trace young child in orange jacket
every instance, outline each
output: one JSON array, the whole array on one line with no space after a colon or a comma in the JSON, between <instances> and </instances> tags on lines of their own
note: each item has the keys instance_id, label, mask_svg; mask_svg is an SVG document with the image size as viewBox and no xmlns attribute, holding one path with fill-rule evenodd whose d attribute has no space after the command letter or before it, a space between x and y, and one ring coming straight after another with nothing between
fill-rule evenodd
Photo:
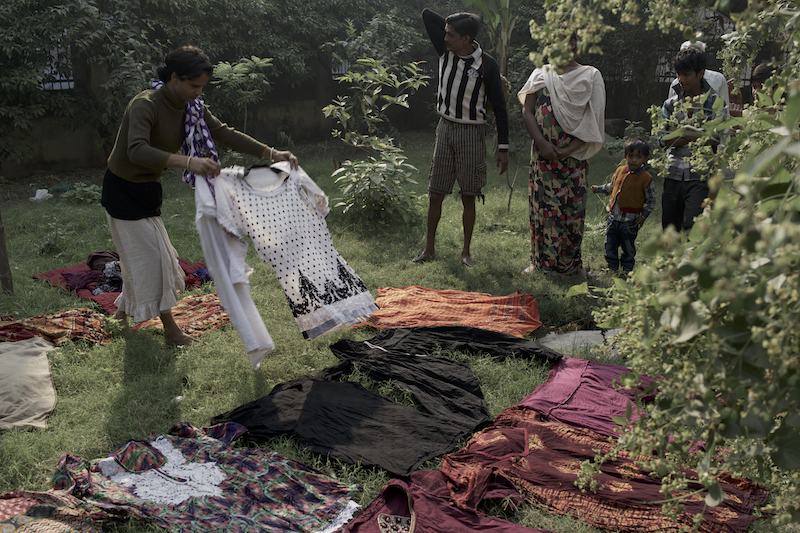
<instances>
[{"instance_id":1,"label":"young child in orange jacket","mask_svg":"<svg viewBox=\"0 0 800 533\"><path fill-rule=\"evenodd\" d=\"M621 263L623 274L631 273L635 264L635 240L639 230L655 207L655 190L653 178L644 166L650 154L648 143L637 137L625 142L623 148L627 164L617 168L611 182L600 186L592 185L592 192L597 193L601 192L612 195L607 209L609 213L604 243L606 260L610 271L618 271ZM619 248L622 252L620 257Z\"/></svg>"}]
</instances>

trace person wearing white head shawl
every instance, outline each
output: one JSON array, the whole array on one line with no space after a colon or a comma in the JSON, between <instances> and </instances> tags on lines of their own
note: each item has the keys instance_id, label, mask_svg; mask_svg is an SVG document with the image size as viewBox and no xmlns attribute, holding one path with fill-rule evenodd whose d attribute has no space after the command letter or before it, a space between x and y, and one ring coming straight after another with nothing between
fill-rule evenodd
<instances>
[{"instance_id":1,"label":"person wearing white head shawl","mask_svg":"<svg viewBox=\"0 0 800 533\"><path fill-rule=\"evenodd\" d=\"M605 85L601 74L596 68L578 64L574 58L577 47L577 38L573 33L569 43L574 56L566 66L559 68L550 64L535 69L517 96L523 105L523 117L526 128L533 140L532 147L529 197L531 232L530 266L525 269L526 273L542 270L563 274L577 274L585 278L587 274L582 262L581 247L586 206L588 159L601 149L604 139Z\"/></svg>"}]
</instances>

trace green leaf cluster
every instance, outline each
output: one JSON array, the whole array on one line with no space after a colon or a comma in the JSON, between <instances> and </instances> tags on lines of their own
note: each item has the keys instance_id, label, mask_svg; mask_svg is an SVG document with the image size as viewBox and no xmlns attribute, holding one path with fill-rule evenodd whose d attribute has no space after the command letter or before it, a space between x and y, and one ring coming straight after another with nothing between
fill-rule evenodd
<instances>
[{"instance_id":1,"label":"green leaf cluster","mask_svg":"<svg viewBox=\"0 0 800 533\"><path fill-rule=\"evenodd\" d=\"M76 182L65 192L61 196L62 199L70 202L94 205L98 205L100 203L102 194L102 188L96 184L89 184L82 182Z\"/></svg>"},{"instance_id":2,"label":"green leaf cluster","mask_svg":"<svg viewBox=\"0 0 800 533\"><path fill-rule=\"evenodd\" d=\"M430 77L423 73L422 62L413 62L403 66L392 66L379 59L364 58L358 60L347 73L337 78L337 82L350 84L350 94L336 97L331 104L323 108L324 115L337 121L342 130L334 130L334 136L339 137L352 146L369 150L380 149L378 145L372 146L369 137L381 134L383 127L391 125L386 112L391 106L409 107L408 98L421 87L427 85Z\"/></svg>"},{"instance_id":3,"label":"green leaf cluster","mask_svg":"<svg viewBox=\"0 0 800 533\"><path fill-rule=\"evenodd\" d=\"M407 20L407 16L411 10L408 6L402 11L396 6L385 12L380 10L360 28L356 21L351 18L347 20L346 34L325 44L324 49L330 51L335 60L353 62L360 58L371 58L379 60L385 65L398 66L419 59L432 49L429 40L418 27L419 11L413 10L414 22Z\"/></svg>"},{"instance_id":4,"label":"green leaf cluster","mask_svg":"<svg viewBox=\"0 0 800 533\"><path fill-rule=\"evenodd\" d=\"M243 116L243 124L242 131L246 132L248 106L262 101L271 88L270 83L264 71L273 67L272 58L260 58L255 55L248 58L243 58L233 63L222 61L216 64L214 68L214 79L210 82L215 89L205 100L216 116L221 117L227 120L232 120L236 117Z\"/></svg>"},{"instance_id":5,"label":"green leaf cluster","mask_svg":"<svg viewBox=\"0 0 800 533\"><path fill-rule=\"evenodd\" d=\"M333 174L343 198L336 199L335 207L341 207L345 213L352 209L364 213L369 220L388 222L392 220L401 219L407 223L413 222L416 216L413 196L409 191L409 187L418 183L411 177L418 170L408 162L400 149L392 149L388 146L380 152L380 158L370 156L365 160L346 160Z\"/></svg>"},{"instance_id":6,"label":"green leaf cluster","mask_svg":"<svg viewBox=\"0 0 800 533\"><path fill-rule=\"evenodd\" d=\"M687 467L695 468L707 505L715 506L726 498L718 480L734 474L771 486L772 494L764 511L776 525L800 522L800 335L797 325L800 320L800 158L800 55L798 51L796 23L800 18L800 2L767 1L745 6L730 14L737 30L727 37L732 49L727 55L752 64L752 43L778 31L785 46L783 56L772 59L779 73L768 83L768 94L744 110L743 116L726 119L723 115L704 122L661 120L659 107L652 108L653 133L668 137L692 136L692 167L708 176L710 188L719 194L686 236L670 230L642 244L640 251L651 259L630 278L617 280L611 289L599 290L584 286L575 287L574 294L589 294L607 301L594 318L605 328L623 327L617 347L633 371L622 386L634 387L640 374L658 377L655 403L643 407L648 414L632 424L629 416L616 421L625 430L617 445L648 458L642 464L661 480L667 513L682 512L681 501L694 493L689 488ZM616 1L546 0L546 21L531 24L532 33L545 43L545 55L567 59L562 40L549 38L565 26L577 30L584 47L589 49L611 30L597 14L607 9L633 22L641 16L636 2ZM709 10L729 8L728 2L680 2L657 0L649 4L647 24L683 32L685 39L704 37L693 24L698 4ZM597 488L593 473L609 456L599 456L583 470L579 484L590 490ZM736 177L725 179L723 169L731 169Z\"/></svg>"},{"instance_id":7,"label":"green leaf cluster","mask_svg":"<svg viewBox=\"0 0 800 533\"><path fill-rule=\"evenodd\" d=\"M10 158L22 159L31 152L23 139L31 132L35 120L45 116L66 117L77 127L83 124L95 124L104 136L113 138L124 106L132 95L144 88L145 78L152 78L153 58L159 56L159 43L150 37L153 26L149 19L136 14L136 5L118 0L10 0L0 4L0 79L0 137L12 135L23 142L0 145L0 161ZM60 78L74 79L75 85L88 86L88 90L73 90L52 91L43 88ZM94 85L93 76L101 77L100 72L108 75L107 83ZM72 68L79 64L87 65L87 72ZM146 63L148 74L144 73Z\"/></svg>"},{"instance_id":8,"label":"green leaf cluster","mask_svg":"<svg viewBox=\"0 0 800 533\"><path fill-rule=\"evenodd\" d=\"M390 124L387 114L388 109L393 106L408 108L408 98L422 86L427 85L429 77L423 73L421 62L413 62L401 67L388 65L380 59L366 58L357 60L353 69L337 79L342 83L350 83L350 93L344 96L338 96L322 110L326 117L335 119L339 126L331 134L353 148L366 154L367 160L346 160L334 174L342 196L336 205L346 212L352 210L364 212L370 220L387 220L399 215L406 223L416 219L415 204L411 200L410 187L418 183L410 177L417 170L405 161L402 149L394 145L393 139L387 130Z\"/></svg>"},{"instance_id":9,"label":"green leaf cluster","mask_svg":"<svg viewBox=\"0 0 800 533\"><path fill-rule=\"evenodd\" d=\"M0 161L10 158L22 159L32 153L24 136L31 134L34 121L45 116L67 117L76 127L88 124L96 127L107 151L111 148L125 106L134 95L147 88L155 76L155 68L170 49L187 44L197 45L222 67L231 66L228 93L219 85L218 106L223 113L246 110L245 100L264 94L268 89L266 78L254 79L251 74L259 72L263 65L246 64L253 57L272 57L274 64L272 75L288 88L304 86L321 68L330 68L330 55L322 49L324 44L346 34L349 19L359 28L377 12L388 12L385 0L309 0L302 2L279 2L272 0L193 0L189 3L169 0L7 0L0 4L0 137L12 135L15 142L0 143ZM76 90L51 91L41 88L59 75L72 75ZM234 76L236 68L250 68L246 83ZM56 69L51 68L54 53L60 60ZM238 104L231 93L245 96Z\"/></svg>"}]
</instances>

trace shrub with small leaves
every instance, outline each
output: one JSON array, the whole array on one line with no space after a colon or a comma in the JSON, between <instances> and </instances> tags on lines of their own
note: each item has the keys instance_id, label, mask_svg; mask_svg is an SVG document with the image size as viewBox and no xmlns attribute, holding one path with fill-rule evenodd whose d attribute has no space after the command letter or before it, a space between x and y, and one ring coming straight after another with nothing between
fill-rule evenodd
<instances>
[{"instance_id":1,"label":"shrub with small leaves","mask_svg":"<svg viewBox=\"0 0 800 533\"><path fill-rule=\"evenodd\" d=\"M619 445L644 453L657 452L649 465L662 480L662 490L673 512L680 511L679 493L687 491L686 466L693 466L706 490L706 502L714 507L725 497L717 479L732 473L773 487L773 499L764 509L778 525L800 521L800 335L796 326L800 319L800 177L798 169L800 100L800 86L787 98L785 108L775 117L752 113L740 119L729 119L702 133L708 137L733 126L737 131L716 157L723 158L727 150L743 150L747 155L730 187L725 186L708 212L697 219L688 238L670 230L643 244L639 250L653 259L627 280L618 280L607 296L609 305L597 312L597 322L606 328L622 327L617 349L628 357L626 363L636 372L659 377L657 401L648 408L648 415L633 424L617 421L629 428ZM720 188L721 180L715 176L710 186ZM622 386L635 386L634 376ZM771 127L774 120L781 120L781 128Z\"/></svg>"},{"instance_id":2,"label":"shrub with small leaves","mask_svg":"<svg viewBox=\"0 0 800 533\"><path fill-rule=\"evenodd\" d=\"M800 329L800 163L800 50L797 46L800 1L768 1L744 6L732 17L737 29L728 36L731 44L753 42L778 32L785 45L777 74L767 85L770 92L736 118L719 117L703 122L661 120L658 108L652 108L654 133L676 129L664 138L692 136L690 164L701 174L707 172L710 190L719 193L686 236L669 230L641 244L639 250L651 259L629 278L615 280L615 286L605 291L581 285L573 289L572 294L591 294L608 302L596 312L597 323L606 328L624 328L616 338L617 349L633 372L620 384L626 388L636 387L640 373L658 378L655 402L646 406L647 415L631 424L629 416L615 420L624 429L617 446L650 457L641 464L660 480L667 513L682 512L681 500L690 495L687 467L694 468L708 507L716 507L727 497L718 481L729 476L742 477L770 487L770 500L759 510L774 526L800 523ZM679 3L656 0L650 3L651 22L685 31L686 39L699 37L688 15L700 5L712 10L721 3ZM575 6L579 0L561 0L546 21L552 30ZM613 457L598 457L581 472L580 485L590 489L600 464ZM580 15L588 25L578 36L601 32L603 28L591 26L592 10L587 9ZM600 1L607 9L622 9L626 4L618 0ZM722 167L737 171L732 181L724 183ZM752 50L738 48L739 53L752 60ZM695 516L697 529L703 517Z\"/></svg>"},{"instance_id":3,"label":"shrub with small leaves","mask_svg":"<svg viewBox=\"0 0 800 533\"><path fill-rule=\"evenodd\" d=\"M75 182L70 189L62 194L61 198L68 201L77 203L90 204L100 204L102 193L102 189L99 185L93 184L88 184L81 182Z\"/></svg>"},{"instance_id":4,"label":"shrub with small leaves","mask_svg":"<svg viewBox=\"0 0 800 533\"><path fill-rule=\"evenodd\" d=\"M343 196L335 200L335 207L342 207L345 213L352 209L363 211L369 219L381 221L400 216L405 222L412 222L416 215L413 206L413 200L410 196L407 188L409 184L418 184L411 177L418 169L406 162L406 158L400 150L383 150L380 159L371 156L365 160L344 161L339 169L334 172L334 176Z\"/></svg>"},{"instance_id":5,"label":"shrub with small leaves","mask_svg":"<svg viewBox=\"0 0 800 533\"><path fill-rule=\"evenodd\" d=\"M418 170L406 162L402 149L394 145L393 138L383 131L390 126L386 113L387 109L394 105L408 108L408 96L427 83L428 76L422 74L420 63L412 63L402 68L395 67L377 59L359 59L354 69L337 80L351 84L352 95L340 96L323 109L325 116L336 120L341 129L334 129L331 134L348 145L365 153L366 160L345 160L333 174L343 196L336 205L346 211L364 210L370 220L387 220L397 214L406 222L412 222L417 216L415 203L409 201L410 193L406 187L417 183L409 176Z\"/></svg>"}]
</instances>

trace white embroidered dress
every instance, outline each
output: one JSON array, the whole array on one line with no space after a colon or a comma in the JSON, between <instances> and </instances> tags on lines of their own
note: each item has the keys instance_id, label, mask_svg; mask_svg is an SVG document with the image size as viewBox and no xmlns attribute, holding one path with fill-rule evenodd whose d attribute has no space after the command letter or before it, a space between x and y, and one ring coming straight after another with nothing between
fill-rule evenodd
<instances>
[{"instance_id":1,"label":"white embroidered dress","mask_svg":"<svg viewBox=\"0 0 800 533\"><path fill-rule=\"evenodd\" d=\"M280 163L271 167L253 167L246 177L244 167L231 167L224 169L214 181L217 223L229 233L239 238L250 237L260 257L272 266L286 295L295 318L304 336L309 339L361 322L377 309L373 298L361 280L334 248L325 220L328 210L328 199L324 193L302 169L291 170L288 163ZM230 258L230 265L244 265L245 247L229 250L239 256ZM255 188L251 183L271 183L271 186Z\"/></svg>"}]
</instances>

